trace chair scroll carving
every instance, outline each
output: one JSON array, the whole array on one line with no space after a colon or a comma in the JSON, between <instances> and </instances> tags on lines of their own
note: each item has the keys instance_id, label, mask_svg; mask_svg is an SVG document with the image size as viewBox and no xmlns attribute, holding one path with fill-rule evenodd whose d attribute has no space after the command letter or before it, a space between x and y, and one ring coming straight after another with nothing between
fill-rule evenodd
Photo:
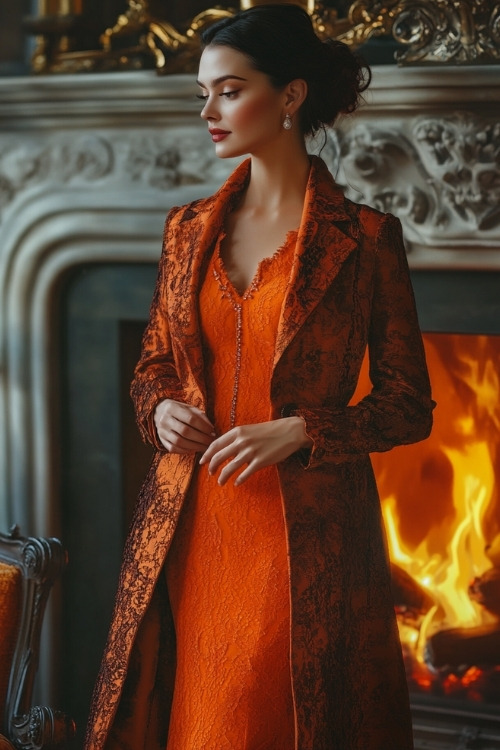
<instances>
[{"instance_id":1,"label":"chair scroll carving","mask_svg":"<svg viewBox=\"0 0 500 750\"><path fill-rule=\"evenodd\" d=\"M47 601L51 588L64 569L67 562L67 555L60 541L54 538L21 537L18 527L14 527L8 535L0 533L0 564L4 566L14 566L20 573L19 581L20 591L17 601L18 608L16 633L6 694L2 731L15 748L23 750L53 750L65 748L75 733L75 723L64 714L45 706L32 706L33 687L38 666L41 630Z\"/></svg>"}]
</instances>

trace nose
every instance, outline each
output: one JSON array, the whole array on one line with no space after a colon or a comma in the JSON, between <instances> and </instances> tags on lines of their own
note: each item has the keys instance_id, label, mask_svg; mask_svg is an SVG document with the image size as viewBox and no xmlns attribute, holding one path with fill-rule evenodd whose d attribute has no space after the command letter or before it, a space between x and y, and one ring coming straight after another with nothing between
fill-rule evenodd
<instances>
[{"instance_id":1,"label":"nose","mask_svg":"<svg viewBox=\"0 0 500 750\"><path fill-rule=\"evenodd\" d=\"M211 97L208 97L201 111L200 115L203 119L208 121L217 119L217 114Z\"/></svg>"}]
</instances>

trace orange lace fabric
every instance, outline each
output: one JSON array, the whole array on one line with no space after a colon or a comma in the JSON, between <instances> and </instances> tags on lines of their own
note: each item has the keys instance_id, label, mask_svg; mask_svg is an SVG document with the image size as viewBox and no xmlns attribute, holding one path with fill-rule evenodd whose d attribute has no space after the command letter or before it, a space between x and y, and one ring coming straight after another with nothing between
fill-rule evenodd
<instances>
[{"instance_id":1,"label":"orange lace fabric","mask_svg":"<svg viewBox=\"0 0 500 750\"><path fill-rule=\"evenodd\" d=\"M177 671L167 750L290 750L294 745L294 717L290 669L290 625L289 580L285 528L276 467L261 470L236 489L230 480L222 489L204 467L200 467L189 492L165 566L177 637ZM219 254L221 239L209 265L200 296L200 307L210 414L220 435L233 425L265 421L270 418L270 378L279 318L297 236L293 231L275 255L262 261L250 288L240 295L229 281Z\"/></svg>"}]
</instances>

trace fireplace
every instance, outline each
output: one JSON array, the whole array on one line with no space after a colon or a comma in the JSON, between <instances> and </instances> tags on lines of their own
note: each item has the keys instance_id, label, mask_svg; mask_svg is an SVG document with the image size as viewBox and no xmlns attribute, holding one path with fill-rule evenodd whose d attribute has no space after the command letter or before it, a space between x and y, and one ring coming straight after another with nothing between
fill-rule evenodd
<instances>
[{"instance_id":1,"label":"fireplace","mask_svg":"<svg viewBox=\"0 0 500 750\"><path fill-rule=\"evenodd\" d=\"M200 120L190 77L137 73L0 80L3 107L0 116L0 357L0 462L2 527L18 521L25 533L61 536L71 560L48 617L38 688L41 700L59 705L78 720L81 734L110 615L124 535L136 493L151 456L136 433L127 391L154 285L164 217L169 207L214 191L234 165L216 161ZM445 643L448 629L459 629L467 642L471 629L489 627L496 616L481 601L487 581L480 579L496 566L496 544L500 523L497 481L499 432L496 381L500 367L500 222L496 214L494 151L498 146L492 123L498 119L500 85L492 68L400 70L390 67L375 69L373 90L364 109L330 137L322 153L349 195L398 214L403 221L418 308L428 354L437 402L435 434L426 442L374 457L394 567L396 602L405 649L418 749L500 748L498 662L455 663L456 641ZM430 572L445 579L445 555L456 558L463 597L475 616L453 621L444 601L427 580ZM461 482L461 502L471 511L468 520L461 517L453 491ZM461 156L461 142L477 144ZM430 504L427 522L421 509ZM483 476L476 468L488 464Z\"/></svg>"},{"instance_id":2,"label":"fireplace","mask_svg":"<svg viewBox=\"0 0 500 750\"><path fill-rule=\"evenodd\" d=\"M395 602L413 708L417 747L495 748L500 746L500 502L498 485L500 428L500 299L496 274L466 271L412 272L434 397L437 402L433 432L427 441L372 456L380 493L391 559ZM367 385L366 371L361 378L359 392ZM462 315L453 313L459 299Z\"/></svg>"}]
</instances>

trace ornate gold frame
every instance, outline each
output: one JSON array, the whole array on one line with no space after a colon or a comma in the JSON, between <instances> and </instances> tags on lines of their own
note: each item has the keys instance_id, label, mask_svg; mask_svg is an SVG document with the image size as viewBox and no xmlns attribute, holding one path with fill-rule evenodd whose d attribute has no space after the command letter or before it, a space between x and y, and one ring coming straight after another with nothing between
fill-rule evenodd
<instances>
[{"instance_id":1,"label":"ornate gold frame","mask_svg":"<svg viewBox=\"0 0 500 750\"><path fill-rule=\"evenodd\" d=\"M354 0L345 18L339 18L336 9L327 8L315 0L294 0L308 11L317 34L322 38L337 38L355 49L374 36L391 35L407 50L398 52L397 60L399 64L450 63L488 63L500 61L500 0L492 6L482 0ZM37 35L37 45L32 60L33 72L45 73L81 72L146 68L155 67L159 73L194 72L197 66L200 49L200 32L208 25L219 19L231 16L237 11L215 7L200 12L182 33L167 20L154 17L150 10L149 0L127 0L127 8L114 25L103 32L100 38L100 49L80 52L73 51L72 40L78 33L82 0L51 0L51 8L59 2L61 12L31 20L26 27ZM240 0L240 9L248 9L267 0ZM124 39L133 41L127 46L121 45ZM73 8L73 14L66 12Z\"/></svg>"}]
</instances>

